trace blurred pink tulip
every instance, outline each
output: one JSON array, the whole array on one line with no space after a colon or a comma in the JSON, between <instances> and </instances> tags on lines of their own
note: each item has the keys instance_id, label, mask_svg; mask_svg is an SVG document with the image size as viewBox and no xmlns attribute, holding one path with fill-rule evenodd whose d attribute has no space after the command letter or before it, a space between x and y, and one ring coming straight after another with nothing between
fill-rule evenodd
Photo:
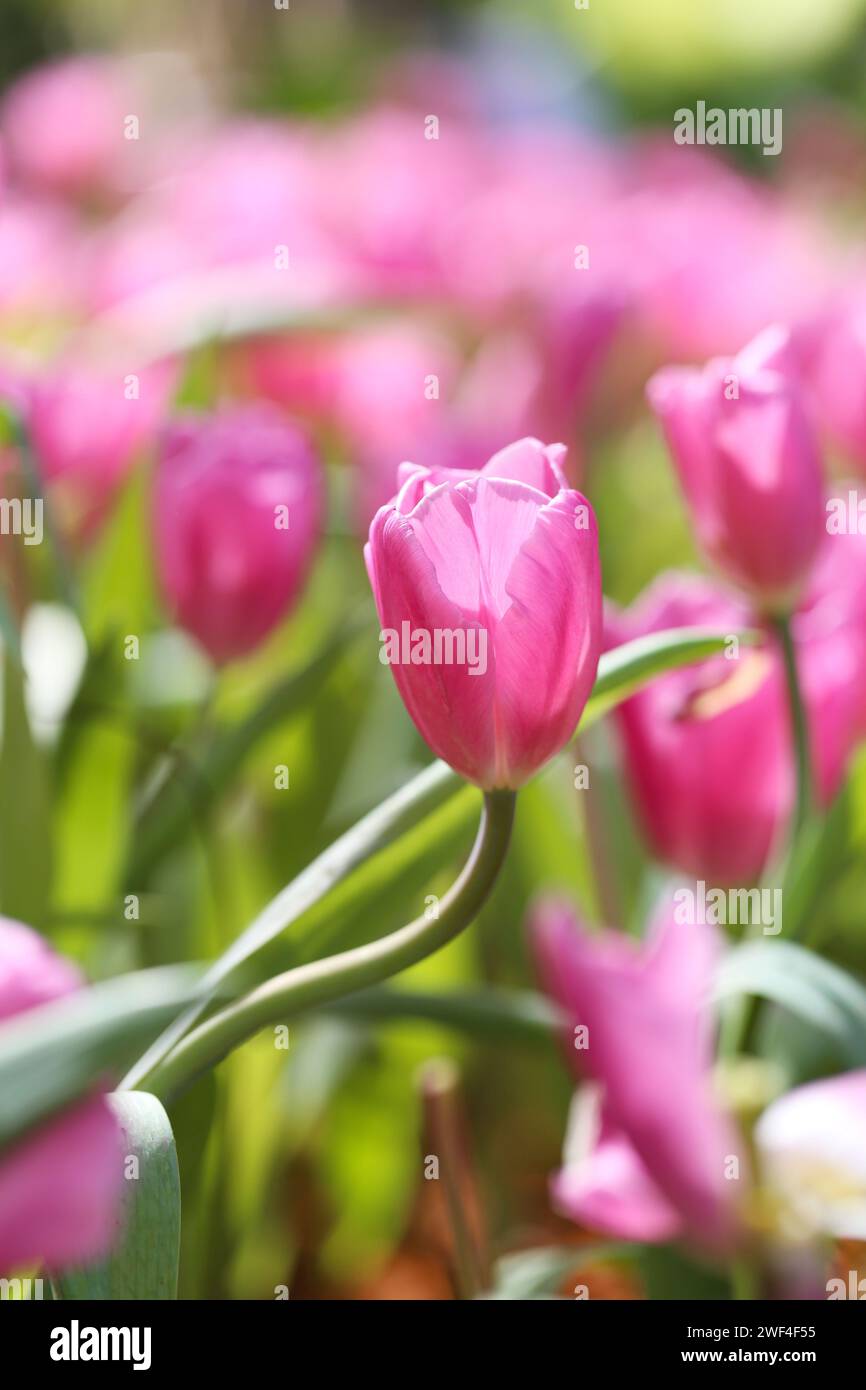
<instances>
[{"instance_id":1,"label":"blurred pink tulip","mask_svg":"<svg viewBox=\"0 0 866 1390\"><path fill-rule=\"evenodd\" d=\"M797 385L766 365L767 358L778 360L781 350L777 336L770 332L732 359L714 359L703 370L667 367L653 377L648 386L648 397L664 428L701 544L722 572L750 592L762 607L789 610L803 586L820 542L824 521L821 467L816 444Z\"/></svg>"},{"instance_id":2,"label":"blurred pink tulip","mask_svg":"<svg viewBox=\"0 0 866 1390\"><path fill-rule=\"evenodd\" d=\"M103 1096L96 1095L78 1102L16 1142L0 1155L0 1275L40 1264L54 1270L104 1255L116 1231L122 1184L120 1129ZM28 928L7 919L0 919L0 1027L2 1022L76 990L81 983L78 973Z\"/></svg>"},{"instance_id":3,"label":"blurred pink tulip","mask_svg":"<svg viewBox=\"0 0 866 1390\"><path fill-rule=\"evenodd\" d=\"M792 202L784 200L766 183L746 179L707 148L679 146L652 138L635 148L634 188L619 206L622 271L635 285L642 321L665 355L697 360L716 354L731 354L774 321L798 322L812 315L833 284L840 258L827 243L826 231Z\"/></svg>"},{"instance_id":4,"label":"blurred pink tulip","mask_svg":"<svg viewBox=\"0 0 866 1390\"><path fill-rule=\"evenodd\" d=\"M101 520L110 501L138 455L153 440L168 403L177 373L173 364L166 362L145 368L110 371L83 366L66 359L51 366L25 382L26 404L24 419L40 473L57 498L61 521L77 535L85 535Z\"/></svg>"},{"instance_id":5,"label":"blurred pink tulip","mask_svg":"<svg viewBox=\"0 0 866 1390\"><path fill-rule=\"evenodd\" d=\"M601 589L596 522L588 502L566 485L560 468L565 449L525 438L498 453L477 473L403 466L401 491L373 520L365 556L383 631L380 658L392 665L397 686L416 726L434 751L465 777L484 788L519 787L572 737L594 682L601 635ZM437 660L437 638L450 643Z\"/></svg>"},{"instance_id":6,"label":"blurred pink tulip","mask_svg":"<svg viewBox=\"0 0 866 1390\"><path fill-rule=\"evenodd\" d=\"M7 314L39 312L49 324L79 309L83 283L82 279L81 230L72 211L58 202L4 193L0 197L0 312ZM63 255L58 254L58 247L63 247Z\"/></svg>"},{"instance_id":7,"label":"blurred pink tulip","mask_svg":"<svg viewBox=\"0 0 866 1390\"><path fill-rule=\"evenodd\" d=\"M440 140L439 119L386 106L368 111L343 126L319 154L320 181L318 195L321 224L345 258L356 267L367 293L372 296L441 294L451 274L450 230L462 207L474 197L481 176L475 130L443 115Z\"/></svg>"},{"instance_id":8,"label":"blurred pink tulip","mask_svg":"<svg viewBox=\"0 0 866 1390\"><path fill-rule=\"evenodd\" d=\"M124 94L118 68L112 61L97 57L77 57L60 60L28 72L15 83L6 95L0 115L0 127L14 176L37 187L65 194L85 192L100 184L123 149L124 121L130 96Z\"/></svg>"},{"instance_id":9,"label":"blurred pink tulip","mask_svg":"<svg viewBox=\"0 0 866 1390\"><path fill-rule=\"evenodd\" d=\"M813 390L818 417L829 438L842 448L861 474L866 474L866 287L862 284L848 287L844 305L831 307L815 328L816 343L812 359L807 366L807 378Z\"/></svg>"},{"instance_id":10,"label":"blurred pink tulip","mask_svg":"<svg viewBox=\"0 0 866 1390\"><path fill-rule=\"evenodd\" d=\"M154 531L159 572L167 600L178 622L201 642L215 662L222 663L249 653L272 631L297 600L307 574L319 535L323 502L322 482L318 462L304 433L267 406L233 406L210 418L183 417L166 432L155 488Z\"/></svg>"},{"instance_id":11,"label":"blurred pink tulip","mask_svg":"<svg viewBox=\"0 0 866 1390\"><path fill-rule=\"evenodd\" d=\"M568 1055L581 1080L592 1079L601 1090L578 1099L565 1166L554 1181L554 1201L572 1219L624 1239L666 1240L680 1235L707 1247L724 1248L737 1238L736 1191L728 1173L747 1174L742 1140L714 1098L711 1086L712 1043L709 1005L712 976L721 945L715 929L707 925L677 923L671 902L665 904L644 944L612 931L590 933L580 926L567 906L549 901L537 907L530 926L543 983L568 1020ZM731 1157L739 1158L739 1170L732 1167Z\"/></svg>"},{"instance_id":12,"label":"blurred pink tulip","mask_svg":"<svg viewBox=\"0 0 866 1390\"><path fill-rule=\"evenodd\" d=\"M615 713L623 738L627 773L644 830L655 853L665 861L713 884L749 884L759 877L789 817L793 803L794 779L788 706L780 657L775 647L732 647L730 653L660 676L622 704ZM813 758L819 796L825 806L834 796L863 726L866 703L866 608L861 607L859 623L847 620L856 607L855 572L860 574L860 597L866 596L866 546L841 550L849 538L825 537L812 584L793 625L812 737ZM669 574L659 577L630 609L609 618L607 638L610 645L664 629L707 625L734 636L756 622L743 600L701 576Z\"/></svg>"},{"instance_id":13,"label":"blurred pink tulip","mask_svg":"<svg viewBox=\"0 0 866 1390\"><path fill-rule=\"evenodd\" d=\"M769 1103L754 1128L754 1169L742 1135L714 1093L710 997L721 941L716 928L698 923L679 923L671 899L665 900L644 943L612 931L587 932L564 903L548 900L536 906L529 925L543 984L563 1013L566 1056L582 1084L572 1108L563 1166L551 1185L556 1207L581 1225L621 1239L656 1242L680 1239L722 1254L745 1238L748 1197L755 1182L778 1223L777 1235L811 1242L823 1236L866 1239L866 1070L802 1086Z\"/></svg>"}]
</instances>

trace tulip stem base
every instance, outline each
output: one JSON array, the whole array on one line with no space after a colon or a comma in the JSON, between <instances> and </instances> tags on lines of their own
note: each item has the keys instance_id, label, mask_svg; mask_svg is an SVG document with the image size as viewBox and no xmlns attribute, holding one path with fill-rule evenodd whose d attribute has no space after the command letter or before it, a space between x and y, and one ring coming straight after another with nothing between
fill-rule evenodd
<instances>
[{"instance_id":1,"label":"tulip stem base","mask_svg":"<svg viewBox=\"0 0 866 1390\"><path fill-rule=\"evenodd\" d=\"M386 936L362 946L297 967L274 978L216 1014L187 1035L169 1055L138 1086L164 1098L176 1094L261 1029L383 981L439 950L473 921L488 896L504 862L510 840L516 796L511 790L486 793L478 832L470 856L459 877L439 903L436 916L425 915Z\"/></svg>"}]
</instances>

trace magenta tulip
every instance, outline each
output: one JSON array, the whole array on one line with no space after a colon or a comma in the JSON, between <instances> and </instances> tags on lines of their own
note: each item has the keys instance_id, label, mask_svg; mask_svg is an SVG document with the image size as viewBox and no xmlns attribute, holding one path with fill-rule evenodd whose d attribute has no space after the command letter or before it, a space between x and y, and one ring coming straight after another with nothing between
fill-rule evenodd
<instances>
[{"instance_id":1,"label":"magenta tulip","mask_svg":"<svg viewBox=\"0 0 866 1390\"><path fill-rule=\"evenodd\" d=\"M375 515L365 553L382 629L380 659L391 665L398 689L416 726L434 751L465 777L485 789L519 787L572 737L594 682L601 637L601 591L596 522L587 500L567 486L560 467L565 448L525 438L497 454L477 473L404 467L399 496Z\"/></svg>"},{"instance_id":2,"label":"magenta tulip","mask_svg":"<svg viewBox=\"0 0 866 1390\"><path fill-rule=\"evenodd\" d=\"M722 1248L736 1238L736 1182L731 1177L748 1172L741 1138L712 1095L710 1071L712 1059L709 995L720 943L714 927L678 923L670 903L665 904L645 944L612 931L587 933L565 905L549 901L538 908L530 925L544 984L568 1021L568 1054L580 1080L592 1079L601 1091L580 1097L572 1136L581 1146L567 1145L566 1165L553 1184L556 1203L575 1220L625 1239L665 1240L680 1235L706 1246Z\"/></svg>"},{"instance_id":3,"label":"magenta tulip","mask_svg":"<svg viewBox=\"0 0 866 1390\"><path fill-rule=\"evenodd\" d=\"M319 464L304 433L268 407L248 406L230 408L211 418L189 416L178 421L166 433L156 480L154 527L159 572L168 603L179 624L198 639L216 663L223 663L252 651L286 615L301 592L312 558L320 529L323 495Z\"/></svg>"},{"instance_id":4,"label":"magenta tulip","mask_svg":"<svg viewBox=\"0 0 866 1390\"><path fill-rule=\"evenodd\" d=\"M133 94L124 90L121 69L105 58L76 56L33 69L15 82L4 99L0 126L12 169L18 178L36 187L66 194L78 194L90 191L104 182L111 167L121 161L123 150L124 120Z\"/></svg>"},{"instance_id":5,"label":"magenta tulip","mask_svg":"<svg viewBox=\"0 0 866 1390\"><path fill-rule=\"evenodd\" d=\"M771 610L789 610L805 584L821 539L824 522L821 468L816 443L796 384L775 369L782 354L775 334L765 334L736 357L711 361L703 370L669 367L654 375L648 386L649 401L662 423L702 546L723 573L750 592L761 607Z\"/></svg>"},{"instance_id":6,"label":"magenta tulip","mask_svg":"<svg viewBox=\"0 0 866 1390\"><path fill-rule=\"evenodd\" d=\"M141 369L98 370L63 359L25 383L26 404L23 414L30 441L42 478L50 485L64 526L78 536L86 535L102 520L119 486L145 448L154 441L177 375L173 363L163 362Z\"/></svg>"},{"instance_id":7,"label":"magenta tulip","mask_svg":"<svg viewBox=\"0 0 866 1390\"><path fill-rule=\"evenodd\" d=\"M103 1096L95 1094L45 1122L0 1154L0 1275L40 1264L53 1270L102 1256L116 1233L122 1182L121 1131ZM0 918L0 1023L76 990L81 982L77 972L57 955L28 927Z\"/></svg>"},{"instance_id":8,"label":"magenta tulip","mask_svg":"<svg viewBox=\"0 0 866 1390\"><path fill-rule=\"evenodd\" d=\"M622 1239L654 1242L680 1239L720 1254L747 1240L748 1212L763 1211L758 1233L764 1238L815 1242L826 1236L866 1239L866 1070L799 1087L769 1103L753 1129L753 1163L741 1133L717 1096L713 1075L711 993L722 942L714 927L679 921L672 899L663 901L646 941L639 943L614 931L586 932L566 905L550 900L536 907L530 926L543 983L563 1014L566 1052L581 1084L573 1105L562 1166L551 1187L557 1209L583 1226Z\"/></svg>"},{"instance_id":9,"label":"magenta tulip","mask_svg":"<svg viewBox=\"0 0 866 1390\"><path fill-rule=\"evenodd\" d=\"M662 675L622 704L616 713L636 808L651 847L660 859L713 884L749 884L759 877L788 822L794 797L794 773L787 699L779 650L770 644L756 648L740 646L701 663ZM810 589L793 625L812 737L813 759L819 798L825 806L835 794L863 726L866 703L866 624L843 621L854 601L854 547L841 551L851 538L827 537ZM670 574L660 577L629 610L609 619L608 641L611 645L664 629L706 625L733 636L755 624L745 602L704 577ZM859 548L859 573L866 578L866 547Z\"/></svg>"}]
</instances>

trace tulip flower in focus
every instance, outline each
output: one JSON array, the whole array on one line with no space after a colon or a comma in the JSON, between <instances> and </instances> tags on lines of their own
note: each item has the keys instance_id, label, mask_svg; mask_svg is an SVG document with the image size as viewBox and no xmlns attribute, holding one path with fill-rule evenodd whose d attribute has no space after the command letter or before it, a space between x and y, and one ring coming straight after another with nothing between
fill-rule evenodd
<instances>
[{"instance_id":1,"label":"tulip flower in focus","mask_svg":"<svg viewBox=\"0 0 866 1390\"><path fill-rule=\"evenodd\" d=\"M752 595L761 610L786 612L792 607L807 579L822 536L824 524L822 473L817 447L798 385L774 368L782 352L775 330L764 334L736 357L714 359L702 369L669 367L654 375L647 388L650 404L661 421L702 546L722 572Z\"/></svg>"},{"instance_id":2,"label":"tulip flower in focus","mask_svg":"<svg viewBox=\"0 0 866 1390\"><path fill-rule=\"evenodd\" d=\"M757 647L738 646L698 664L665 673L620 705L615 716L622 736L627 774L646 836L657 857L713 884L748 884L759 878L790 816L795 791L788 706L779 649L769 644ZM849 545L849 538L826 537L813 584L793 626L810 725L818 797L825 806L837 791L861 729L866 698L866 649L863 626L841 622L843 609L853 602L853 565L833 562L834 545ZM657 579L630 609L610 619L608 646L664 629L707 625L733 635L754 626L756 619L742 599L706 578L672 572ZM852 542L846 553L866 577L866 547L856 551Z\"/></svg>"},{"instance_id":3,"label":"tulip flower in focus","mask_svg":"<svg viewBox=\"0 0 866 1390\"><path fill-rule=\"evenodd\" d=\"M0 1276L21 1268L43 1264L53 1270L104 1255L116 1230L122 1181L120 1129L102 1095L93 1095L40 1125L0 1154ZM53 953L33 930L7 919L0 919L0 1025L20 1014L72 992L82 984L75 968Z\"/></svg>"},{"instance_id":4,"label":"tulip flower in focus","mask_svg":"<svg viewBox=\"0 0 866 1390\"><path fill-rule=\"evenodd\" d=\"M827 1235L861 1240L866 1232L866 1070L801 1086L769 1103L754 1128L755 1171L750 1165L744 1140L713 1083L712 1027L709 1009L713 975L720 956L720 940L714 926L679 922L671 900L665 900L643 944L614 931L588 932L565 904L549 899L537 907L529 926L544 986L565 1015L568 1056L579 1080L593 1082L576 1096L562 1168L553 1181L554 1204L576 1222L616 1238L654 1242L681 1239L721 1254L744 1246L750 1210L764 1212L760 1230L776 1241L816 1242Z\"/></svg>"},{"instance_id":5,"label":"tulip flower in focus","mask_svg":"<svg viewBox=\"0 0 866 1390\"><path fill-rule=\"evenodd\" d=\"M156 479L154 529L158 567L165 596L178 622L202 644L216 663L223 663L251 652L284 618L299 595L309 568L320 530L323 496L319 464L304 433L270 409L259 405L226 409L212 418L180 418L166 431Z\"/></svg>"},{"instance_id":6,"label":"tulip flower in focus","mask_svg":"<svg viewBox=\"0 0 866 1390\"><path fill-rule=\"evenodd\" d=\"M433 750L463 776L485 789L519 787L572 737L594 682L601 640L601 587L596 522L588 502L565 484L561 466L564 448L525 438L494 456L478 473L403 467L399 496L374 516L365 555L385 641L379 657L391 664L398 689L417 728ZM466 660L452 659L461 641Z\"/></svg>"}]
</instances>

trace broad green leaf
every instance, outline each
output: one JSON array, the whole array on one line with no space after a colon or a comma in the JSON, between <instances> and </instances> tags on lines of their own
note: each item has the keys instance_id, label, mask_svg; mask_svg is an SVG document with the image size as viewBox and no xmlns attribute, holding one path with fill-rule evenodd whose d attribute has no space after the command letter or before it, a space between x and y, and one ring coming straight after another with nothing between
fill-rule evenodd
<instances>
[{"instance_id":1,"label":"broad green leaf","mask_svg":"<svg viewBox=\"0 0 866 1390\"><path fill-rule=\"evenodd\" d=\"M123 880L133 890L139 886L161 857L198 823L226 788L255 744L272 729L312 700L351 640L361 630L355 619L341 627L308 665L277 683L246 719L213 737L200 753L178 759L172 772L160 782L154 795L140 808L132 839L132 847Z\"/></svg>"},{"instance_id":2,"label":"broad green leaf","mask_svg":"<svg viewBox=\"0 0 866 1390\"><path fill-rule=\"evenodd\" d=\"M128 1084L136 1084L200 1016L223 982L252 955L277 936L366 859L443 802L460 786L460 779L440 761L424 771L407 786L372 811L359 823L335 842L274 898L208 971L201 982L199 998L180 1016L133 1069L127 1079Z\"/></svg>"},{"instance_id":3,"label":"broad green leaf","mask_svg":"<svg viewBox=\"0 0 866 1390\"><path fill-rule=\"evenodd\" d=\"M53 1283L60 1299L83 1300L170 1300L176 1298L181 1218L181 1201L178 1165L172 1128L163 1106L153 1095L140 1092L120 1092L108 1098L121 1126L124 1179L119 1241L110 1258L99 1264L66 1272Z\"/></svg>"},{"instance_id":4,"label":"broad green leaf","mask_svg":"<svg viewBox=\"0 0 866 1390\"><path fill-rule=\"evenodd\" d=\"M34 742L25 706L24 674L7 653L3 666L3 733L0 751L0 912L40 929L46 923L51 890L51 851L48 771L43 753Z\"/></svg>"},{"instance_id":5,"label":"broad green leaf","mask_svg":"<svg viewBox=\"0 0 866 1390\"><path fill-rule=\"evenodd\" d=\"M579 726L582 731L654 677L675 668L691 664L723 651L732 635L749 645L760 640L757 633L721 634L710 629L694 627L665 630L635 639L603 654L599 662L597 678Z\"/></svg>"},{"instance_id":6,"label":"broad green leaf","mask_svg":"<svg viewBox=\"0 0 866 1390\"><path fill-rule=\"evenodd\" d=\"M827 1036L851 1067L866 1066L866 986L836 965L820 957L802 945L788 941L755 940L736 947L726 956L717 975L715 993L719 1001L740 995L757 995L783 1007Z\"/></svg>"},{"instance_id":7,"label":"broad green leaf","mask_svg":"<svg viewBox=\"0 0 866 1390\"><path fill-rule=\"evenodd\" d=\"M194 975L193 967L185 966L137 972L76 992L0 1024L0 1149L50 1114L81 1096L106 1074L119 1075L122 1068L189 999Z\"/></svg>"},{"instance_id":8,"label":"broad green leaf","mask_svg":"<svg viewBox=\"0 0 866 1390\"><path fill-rule=\"evenodd\" d=\"M1 407L6 431L11 437L20 465L25 494L40 501L42 506L45 547L54 569L56 594L76 614L79 610L77 586L63 531L55 522L52 497L43 484L39 459L31 447L27 428L21 417L8 403Z\"/></svg>"},{"instance_id":9,"label":"broad green leaf","mask_svg":"<svg viewBox=\"0 0 866 1390\"><path fill-rule=\"evenodd\" d=\"M140 637L149 630L158 607L150 542L150 505L148 469L138 466L131 475L113 509L105 530L86 559L82 584L83 616L85 629L91 647L110 644L116 653L122 653L125 635L136 635Z\"/></svg>"}]
</instances>

